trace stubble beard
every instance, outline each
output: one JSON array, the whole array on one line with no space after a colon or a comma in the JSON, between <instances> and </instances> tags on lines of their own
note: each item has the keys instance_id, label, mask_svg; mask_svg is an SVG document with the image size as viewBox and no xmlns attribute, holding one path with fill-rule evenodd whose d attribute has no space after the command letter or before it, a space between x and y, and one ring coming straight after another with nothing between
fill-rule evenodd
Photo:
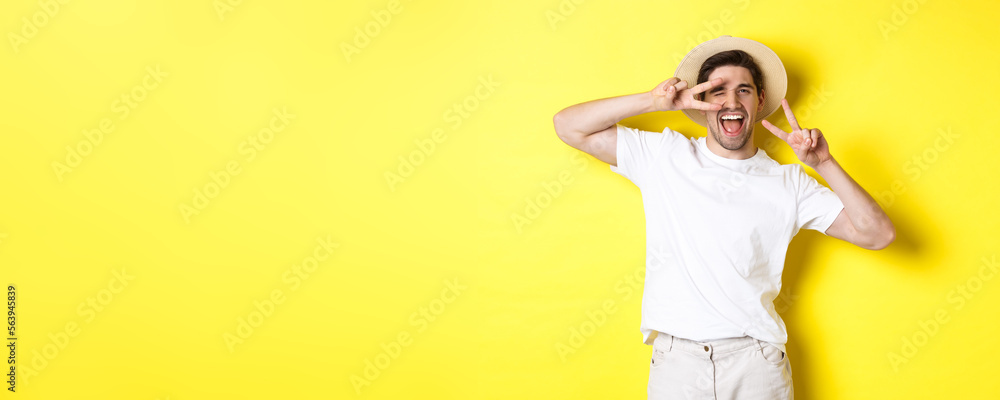
<instances>
[{"instance_id":1,"label":"stubble beard","mask_svg":"<svg viewBox=\"0 0 1000 400\"><path fill-rule=\"evenodd\" d=\"M718 122L713 123L709 123L709 129L715 140L724 148L731 151L742 149L747 143L751 135L753 128L751 125L744 126L743 133L735 137L728 137L720 132L722 126L717 126Z\"/></svg>"}]
</instances>

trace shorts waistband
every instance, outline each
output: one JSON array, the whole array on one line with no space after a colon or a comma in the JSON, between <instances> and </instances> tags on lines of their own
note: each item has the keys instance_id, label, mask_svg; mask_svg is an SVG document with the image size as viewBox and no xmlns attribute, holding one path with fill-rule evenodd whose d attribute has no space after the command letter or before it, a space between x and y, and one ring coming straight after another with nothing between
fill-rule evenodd
<instances>
[{"instance_id":1,"label":"shorts waistband","mask_svg":"<svg viewBox=\"0 0 1000 400\"><path fill-rule=\"evenodd\" d=\"M752 346L761 349L763 345L760 340L748 336L699 341L677 337L663 332L659 332L653 343L654 347L666 351L677 350L677 349L694 354L703 355L721 354L744 349Z\"/></svg>"}]
</instances>

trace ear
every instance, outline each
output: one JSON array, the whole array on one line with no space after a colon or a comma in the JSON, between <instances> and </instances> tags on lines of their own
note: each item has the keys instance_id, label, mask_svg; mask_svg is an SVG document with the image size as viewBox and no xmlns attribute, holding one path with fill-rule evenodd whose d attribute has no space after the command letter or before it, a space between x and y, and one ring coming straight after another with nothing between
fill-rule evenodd
<instances>
[{"instance_id":1,"label":"ear","mask_svg":"<svg viewBox=\"0 0 1000 400\"><path fill-rule=\"evenodd\" d=\"M765 91L761 90L758 97L759 102L757 112L762 112L764 106L765 100Z\"/></svg>"}]
</instances>

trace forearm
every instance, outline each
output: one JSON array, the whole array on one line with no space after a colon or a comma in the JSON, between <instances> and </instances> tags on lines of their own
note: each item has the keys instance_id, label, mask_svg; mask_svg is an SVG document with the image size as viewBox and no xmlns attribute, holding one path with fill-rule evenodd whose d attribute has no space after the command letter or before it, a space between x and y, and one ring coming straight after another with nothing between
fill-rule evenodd
<instances>
[{"instance_id":1,"label":"forearm","mask_svg":"<svg viewBox=\"0 0 1000 400\"><path fill-rule=\"evenodd\" d=\"M886 237L891 242L895 235L895 229L888 216L877 203L839 164L832 156L827 160L821 163L814 168L824 179L842 202L847 216L859 234L873 241L886 240Z\"/></svg>"},{"instance_id":2,"label":"forearm","mask_svg":"<svg viewBox=\"0 0 1000 400\"><path fill-rule=\"evenodd\" d=\"M593 133L601 131L614 125L623 119L633 116L654 111L654 105L652 96L649 92L639 93L590 101L565 108L556 114L554 118L555 129L558 135L564 139L582 138Z\"/></svg>"}]
</instances>

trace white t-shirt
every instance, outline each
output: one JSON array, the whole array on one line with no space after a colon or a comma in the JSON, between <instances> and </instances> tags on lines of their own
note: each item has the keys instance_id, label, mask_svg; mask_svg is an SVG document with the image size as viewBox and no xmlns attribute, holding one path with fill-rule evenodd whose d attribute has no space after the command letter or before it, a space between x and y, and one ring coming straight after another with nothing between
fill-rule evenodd
<instances>
[{"instance_id":1,"label":"white t-shirt","mask_svg":"<svg viewBox=\"0 0 1000 400\"><path fill-rule=\"evenodd\" d=\"M749 336L774 344L783 350L787 341L786 327L772 304L779 293L786 252L792 237L801 229L811 229L824 233L843 209L843 204L835 193L809 176L799 164L780 165L759 148L753 157L743 160L728 159L710 152L705 137L689 138L667 128L660 134L617 125L617 164L611 170L631 180L641 190L646 220L646 272L642 303L641 327L644 343L651 344L658 331L697 341Z\"/></svg>"}]
</instances>

